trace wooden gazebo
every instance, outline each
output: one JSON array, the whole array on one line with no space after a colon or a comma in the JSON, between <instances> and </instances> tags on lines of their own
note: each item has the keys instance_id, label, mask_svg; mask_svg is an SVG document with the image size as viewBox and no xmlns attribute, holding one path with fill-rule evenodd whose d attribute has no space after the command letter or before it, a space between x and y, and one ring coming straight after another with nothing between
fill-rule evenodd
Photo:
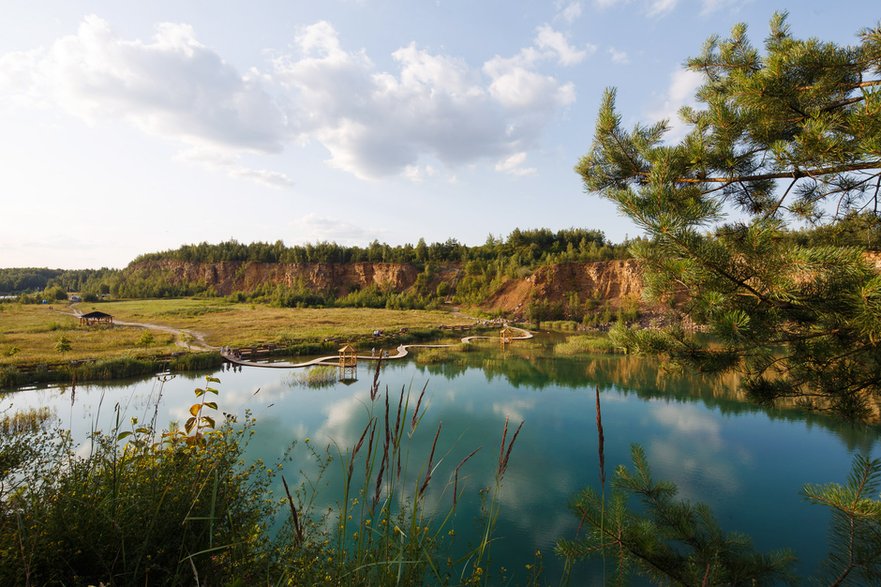
<instances>
[{"instance_id":1,"label":"wooden gazebo","mask_svg":"<svg viewBox=\"0 0 881 587\"><path fill-rule=\"evenodd\" d=\"M339 349L339 371L340 381L350 381L357 380L357 352L355 348L348 344Z\"/></svg>"},{"instance_id":2,"label":"wooden gazebo","mask_svg":"<svg viewBox=\"0 0 881 587\"><path fill-rule=\"evenodd\" d=\"M112 315L98 311L95 311L80 315L80 325L91 326L104 324L113 326L113 319Z\"/></svg>"},{"instance_id":3,"label":"wooden gazebo","mask_svg":"<svg viewBox=\"0 0 881 587\"><path fill-rule=\"evenodd\" d=\"M504 346L510 343L517 333L515 329L512 328L506 325L500 330L500 345Z\"/></svg>"}]
</instances>

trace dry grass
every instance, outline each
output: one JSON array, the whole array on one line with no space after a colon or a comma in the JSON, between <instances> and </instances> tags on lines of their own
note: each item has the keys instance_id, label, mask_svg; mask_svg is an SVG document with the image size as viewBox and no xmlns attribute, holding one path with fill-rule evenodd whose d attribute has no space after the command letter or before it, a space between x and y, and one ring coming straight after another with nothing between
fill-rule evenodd
<instances>
[{"instance_id":1,"label":"dry grass","mask_svg":"<svg viewBox=\"0 0 881 587\"><path fill-rule=\"evenodd\" d=\"M120 321L147 322L191 330L203 334L207 343L216 346L248 346L259 343L322 339L330 337L342 338L368 335L376 329L395 332L402 328L424 328L445 325L470 324L469 320L441 311L395 310L360 308L280 308L261 305L228 303L221 300L179 299L175 300L138 300L100 304L100 310L111 314Z\"/></svg>"},{"instance_id":2,"label":"dry grass","mask_svg":"<svg viewBox=\"0 0 881 587\"><path fill-rule=\"evenodd\" d=\"M206 343L215 346L249 346L262 343L316 340L365 336L376 330L395 332L402 328L414 329L470 323L467 319L443 311L414 311L344 308L320 309L300 309L229 303L222 300L175 299L171 300L137 300L96 304L79 303L75 306L84 313L96 310L111 314L117 321L147 323L188 330L202 334ZM65 303L49 305L0 304L0 366L76 360L91 358L103 359L130 356L138 357L180 351L172 334L152 330L153 343L142 345L143 329L135 327L81 327L77 319L69 314L73 310ZM61 336L69 340L71 349L62 353L55 348Z\"/></svg>"},{"instance_id":3,"label":"dry grass","mask_svg":"<svg viewBox=\"0 0 881 587\"><path fill-rule=\"evenodd\" d=\"M144 356L174 352L181 349L175 346L175 336L156 332L152 344L145 346L138 344L145 330L133 327L82 327L76 318L67 314L70 310L66 304L39 305L0 304L0 366L17 364L54 363L92 358L113 358L129 356ZM62 336L70 342L70 350L62 353L55 347Z\"/></svg>"}]
</instances>

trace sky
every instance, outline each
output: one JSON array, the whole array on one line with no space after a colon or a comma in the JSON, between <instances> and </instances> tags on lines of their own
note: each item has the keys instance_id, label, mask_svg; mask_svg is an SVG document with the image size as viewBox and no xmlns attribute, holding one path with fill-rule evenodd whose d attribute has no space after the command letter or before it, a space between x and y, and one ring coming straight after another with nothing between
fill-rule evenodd
<instances>
[{"instance_id":1,"label":"sky","mask_svg":"<svg viewBox=\"0 0 881 587\"><path fill-rule=\"evenodd\" d=\"M234 0L68 1L5 0L0 30L0 267L122 268L140 254L206 241L365 244L375 240L396 244L455 240L474 246L515 229L580 227L601 230L615 243L640 232L608 202L586 192L573 168L589 148L603 89L617 87L618 107L625 125L671 119L671 140L683 129L675 122L677 109L690 102L700 79L682 67L710 35L727 35L736 22L747 23L753 43L761 46L774 10L788 10L793 35L854 45L858 31L881 19L878 0L832 1L692 0Z\"/></svg>"}]
</instances>

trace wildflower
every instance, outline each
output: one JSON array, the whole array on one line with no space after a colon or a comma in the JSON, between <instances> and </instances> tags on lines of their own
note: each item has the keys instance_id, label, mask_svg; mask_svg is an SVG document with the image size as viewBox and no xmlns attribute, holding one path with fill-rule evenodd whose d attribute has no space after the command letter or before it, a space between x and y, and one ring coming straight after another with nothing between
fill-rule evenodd
<instances>
[{"instance_id":1,"label":"wildflower","mask_svg":"<svg viewBox=\"0 0 881 587\"><path fill-rule=\"evenodd\" d=\"M452 529L448 531L448 535L451 537L455 536L455 531Z\"/></svg>"}]
</instances>

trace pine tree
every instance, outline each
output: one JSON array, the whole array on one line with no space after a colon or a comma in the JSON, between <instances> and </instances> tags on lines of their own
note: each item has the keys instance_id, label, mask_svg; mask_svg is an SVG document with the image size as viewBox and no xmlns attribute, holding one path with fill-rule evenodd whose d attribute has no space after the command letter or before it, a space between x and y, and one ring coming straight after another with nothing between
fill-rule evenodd
<instances>
[{"instance_id":1,"label":"pine tree","mask_svg":"<svg viewBox=\"0 0 881 587\"><path fill-rule=\"evenodd\" d=\"M701 344L689 331L678 327L661 332L616 330L621 342L632 349L658 351L708 371L740 370L745 390L764 403L790 397L811 408L829 410L853 419L868 418L881 389L881 277L867 264L863 250L838 243L806 244L793 237L792 228L808 225L833 225L845 217L868 216L877 223L881 185L881 26L862 31L854 47L792 37L784 14L775 14L762 53L750 44L743 23L734 27L729 39L710 37L699 56L686 63L704 79L695 96L700 106L679 111L690 131L678 144L664 143L667 121L625 130L615 107L615 90L606 90L592 146L576 167L587 189L611 200L651 237L633 245L633 253L642 260L649 294L667 302L713 335L714 345Z\"/></svg>"},{"instance_id":2,"label":"pine tree","mask_svg":"<svg viewBox=\"0 0 881 587\"><path fill-rule=\"evenodd\" d=\"M795 559L792 551L782 550L765 554L755 551L748 536L736 532L724 533L707 505L677 498L675 483L654 480L643 449L636 444L632 448L633 470L620 466L616 471L612 496L608 499L587 487L575 499L572 508L585 529L583 537L557 541L556 550L570 566L579 560L592 556L603 556L614 565L615 584L626 584L630 574L639 574L660 585L708 586L717 585L760 585L798 582L791 569ZM881 484L881 460L856 456L846 484L806 485L802 491L809 502L832 509L831 550L827 559L813 578L829 586L879 584L881 580L881 501L877 498ZM632 508L632 498L639 499L640 505Z\"/></svg>"},{"instance_id":3,"label":"pine tree","mask_svg":"<svg viewBox=\"0 0 881 587\"><path fill-rule=\"evenodd\" d=\"M627 578L633 571L647 577L655 584L707 586L718 585L762 585L791 580L791 566L795 559L790 551L775 551L767 555L754 551L748 536L738 533L724 533L707 505L676 498L677 488L671 482L653 480L644 452L637 444L632 449L633 471L621 466L616 471L614 483L615 491L608 502L589 488L582 491L573 503L573 509L587 529L585 536L574 540L562 540L557 543L557 551L569 564L592 555L606 554L615 566L615 584L627 584ZM637 497L642 504L636 511L628 507L629 497Z\"/></svg>"}]
</instances>

